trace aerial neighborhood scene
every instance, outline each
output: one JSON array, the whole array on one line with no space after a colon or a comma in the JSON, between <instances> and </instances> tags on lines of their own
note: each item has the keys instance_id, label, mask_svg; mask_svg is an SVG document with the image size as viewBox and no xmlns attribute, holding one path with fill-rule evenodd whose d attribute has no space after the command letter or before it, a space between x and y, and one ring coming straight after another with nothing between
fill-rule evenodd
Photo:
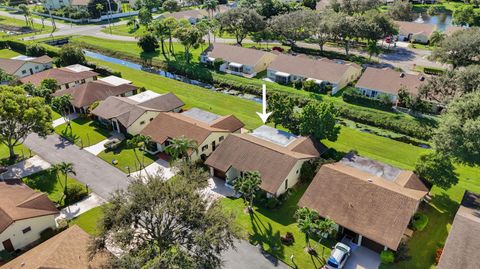
<instances>
[{"instance_id":1,"label":"aerial neighborhood scene","mask_svg":"<svg viewBox=\"0 0 480 269\"><path fill-rule=\"evenodd\" d=\"M470 0L13 0L0 2L0 269L199 269L480 269L480 1Z\"/></svg>"}]
</instances>

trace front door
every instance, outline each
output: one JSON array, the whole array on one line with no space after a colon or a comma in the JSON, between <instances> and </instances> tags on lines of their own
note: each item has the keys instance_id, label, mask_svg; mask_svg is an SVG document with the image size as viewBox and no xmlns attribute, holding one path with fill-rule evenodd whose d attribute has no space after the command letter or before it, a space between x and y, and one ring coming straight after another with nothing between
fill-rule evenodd
<instances>
[{"instance_id":1,"label":"front door","mask_svg":"<svg viewBox=\"0 0 480 269\"><path fill-rule=\"evenodd\" d=\"M32 68L29 69L31 75L35 74L34 73Z\"/></svg>"},{"instance_id":2,"label":"front door","mask_svg":"<svg viewBox=\"0 0 480 269\"><path fill-rule=\"evenodd\" d=\"M2 242L4 249L8 252L14 252L15 250L12 243L10 239L8 239Z\"/></svg>"},{"instance_id":3,"label":"front door","mask_svg":"<svg viewBox=\"0 0 480 269\"><path fill-rule=\"evenodd\" d=\"M213 152L216 148L216 143L214 140L212 143L212 150Z\"/></svg>"}]
</instances>

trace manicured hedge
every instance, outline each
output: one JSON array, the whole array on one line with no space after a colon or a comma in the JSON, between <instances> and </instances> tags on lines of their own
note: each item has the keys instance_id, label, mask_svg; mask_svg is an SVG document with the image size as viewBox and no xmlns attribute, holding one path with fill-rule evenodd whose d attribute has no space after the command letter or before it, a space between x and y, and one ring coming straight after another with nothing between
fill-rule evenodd
<instances>
[{"instance_id":1,"label":"manicured hedge","mask_svg":"<svg viewBox=\"0 0 480 269\"><path fill-rule=\"evenodd\" d=\"M392 251L388 250L383 250L380 255L382 265L383 264L389 264L393 263L395 259L394 254Z\"/></svg>"},{"instance_id":2,"label":"manicured hedge","mask_svg":"<svg viewBox=\"0 0 480 269\"><path fill-rule=\"evenodd\" d=\"M370 98L359 93L355 88L349 87L343 91L342 97L345 102L357 104L369 107L372 107L384 110L389 110L391 111L392 106L392 102L386 99Z\"/></svg>"},{"instance_id":3,"label":"manicured hedge","mask_svg":"<svg viewBox=\"0 0 480 269\"><path fill-rule=\"evenodd\" d=\"M412 228L416 231L420 231L424 230L427 225L429 220L427 215L426 215L422 213L418 213L414 214L411 224Z\"/></svg>"}]
</instances>

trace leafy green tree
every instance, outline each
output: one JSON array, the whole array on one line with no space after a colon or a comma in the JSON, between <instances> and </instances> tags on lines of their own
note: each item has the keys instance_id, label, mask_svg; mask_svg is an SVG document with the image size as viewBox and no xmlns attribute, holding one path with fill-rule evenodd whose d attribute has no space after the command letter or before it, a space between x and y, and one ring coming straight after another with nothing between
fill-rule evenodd
<instances>
[{"instance_id":1,"label":"leafy green tree","mask_svg":"<svg viewBox=\"0 0 480 269\"><path fill-rule=\"evenodd\" d=\"M307 250L310 254L313 250L310 243L310 237L318 232L318 222L320 218L318 214L315 210L305 207L297 209L294 216L297 221L297 225L301 231L305 234L305 237L307 246Z\"/></svg>"},{"instance_id":2,"label":"leafy green tree","mask_svg":"<svg viewBox=\"0 0 480 269\"><path fill-rule=\"evenodd\" d=\"M167 0L163 2L162 6L165 11L171 12L175 12L180 11L181 8L179 4L176 0Z\"/></svg>"},{"instance_id":3,"label":"leafy green tree","mask_svg":"<svg viewBox=\"0 0 480 269\"><path fill-rule=\"evenodd\" d=\"M452 157L455 161L472 166L476 165L480 165L480 150L480 92L476 91L456 98L449 104L447 110L440 119L439 125L433 138L433 143L434 147L440 154Z\"/></svg>"},{"instance_id":4,"label":"leafy green tree","mask_svg":"<svg viewBox=\"0 0 480 269\"><path fill-rule=\"evenodd\" d=\"M62 66L66 66L76 64L86 64L86 59L81 47L75 45L69 44L68 44L61 47L58 58L58 63Z\"/></svg>"},{"instance_id":5,"label":"leafy green tree","mask_svg":"<svg viewBox=\"0 0 480 269\"><path fill-rule=\"evenodd\" d=\"M324 45L331 39L333 35L332 31L332 27L334 23L332 18L334 18L333 11L329 10L323 10L325 11L315 13L315 17L316 17L314 26L312 29L312 34L309 39L313 42L319 45L320 50L323 54L324 49Z\"/></svg>"},{"instance_id":6,"label":"leafy green tree","mask_svg":"<svg viewBox=\"0 0 480 269\"><path fill-rule=\"evenodd\" d=\"M145 183L140 179L133 180L126 190L120 190L114 193L108 203L103 208L103 213L99 223L99 234L95 236L90 249L91 257L95 254L106 250L107 245L115 245L123 254L119 257L111 255L106 263L107 268L161 268L172 269L221 268L223 251L232 247L237 234L234 222L234 216L226 211L220 203L207 198L201 191L182 178L168 181L160 176L150 177Z\"/></svg>"},{"instance_id":7,"label":"leafy green tree","mask_svg":"<svg viewBox=\"0 0 480 269\"><path fill-rule=\"evenodd\" d=\"M143 25L147 26L153 19L152 13L151 13L150 9L146 8L147 7L143 7L139 10L138 17L139 21L141 25Z\"/></svg>"},{"instance_id":8,"label":"leafy green tree","mask_svg":"<svg viewBox=\"0 0 480 269\"><path fill-rule=\"evenodd\" d=\"M182 25L176 29L173 35L183 45L184 49L184 56L187 63L190 63L191 57L190 53L190 49L192 48L196 49L204 42L203 37L205 33L203 32L197 27L189 25Z\"/></svg>"},{"instance_id":9,"label":"leafy green tree","mask_svg":"<svg viewBox=\"0 0 480 269\"><path fill-rule=\"evenodd\" d=\"M137 43L138 46L142 48L142 51L146 53L150 53L155 52L155 50L159 47L158 42L156 38L153 34L149 33L148 33L140 37L140 38Z\"/></svg>"},{"instance_id":10,"label":"leafy green tree","mask_svg":"<svg viewBox=\"0 0 480 269\"><path fill-rule=\"evenodd\" d=\"M345 50L345 53L348 57L351 40L359 36L357 34L358 32L359 26L357 23L360 21L353 18L355 17L348 16L344 13L335 13L330 20L332 20L331 31L335 38L342 42Z\"/></svg>"},{"instance_id":11,"label":"leafy green tree","mask_svg":"<svg viewBox=\"0 0 480 269\"><path fill-rule=\"evenodd\" d=\"M94 18L98 18L101 17L102 12L107 12L111 9L113 11L117 10L118 7L116 1L100 0L93 0L88 3L87 7L88 15Z\"/></svg>"},{"instance_id":12,"label":"leafy green tree","mask_svg":"<svg viewBox=\"0 0 480 269\"><path fill-rule=\"evenodd\" d=\"M235 192L241 195L245 202L248 202L248 211L253 213L253 203L256 193L260 190L260 186L262 181L259 173L255 171L247 171L242 173L243 175L236 179L234 183L234 188Z\"/></svg>"},{"instance_id":13,"label":"leafy green tree","mask_svg":"<svg viewBox=\"0 0 480 269\"><path fill-rule=\"evenodd\" d=\"M439 31L434 31L430 37L430 44L432 45L436 45L438 44L445 39L446 35L443 33Z\"/></svg>"},{"instance_id":14,"label":"leafy green tree","mask_svg":"<svg viewBox=\"0 0 480 269\"><path fill-rule=\"evenodd\" d=\"M287 95L283 95L276 93L271 93L268 98L268 109L271 113L270 118L269 116L268 121L274 123L276 129L277 125L283 125L285 128L288 123L287 123L294 112L295 105L294 101L291 97Z\"/></svg>"},{"instance_id":15,"label":"leafy green tree","mask_svg":"<svg viewBox=\"0 0 480 269\"><path fill-rule=\"evenodd\" d=\"M148 136L141 135L137 135L127 141L127 146L132 149L133 149L134 153L136 159L139 164L140 170L145 169L145 163L144 159L146 152L148 146L152 139ZM142 158L139 157L137 151L140 151L142 154Z\"/></svg>"},{"instance_id":16,"label":"leafy green tree","mask_svg":"<svg viewBox=\"0 0 480 269\"><path fill-rule=\"evenodd\" d=\"M316 8L317 1L315 0L302 0L302 5L309 8L313 10L317 9Z\"/></svg>"},{"instance_id":17,"label":"leafy green tree","mask_svg":"<svg viewBox=\"0 0 480 269\"><path fill-rule=\"evenodd\" d=\"M179 25L178 21L174 18L173 17L170 17L163 19L162 22L165 28L167 36L168 36L169 46L168 48L171 55L175 55L173 39L173 35L175 31L179 26Z\"/></svg>"},{"instance_id":18,"label":"leafy green tree","mask_svg":"<svg viewBox=\"0 0 480 269\"><path fill-rule=\"evenodd\" d=\"M468 5L464 5L459 7L454 10L453 15L453 21L455 24L462 25L474 26L476 22L476 18L477 14L476 14L473 6Z\"/></svg>"},{"instance_id":19,"label":"leafy green tree","mask_svg":"<svg viewBox=\"0 0 480 269\"><path fill-rule=\"evenodd\" d=\"M23 89L19 87L2 86L0 89L0 142L7 146L9 150L9 159L12 161L16 159L14 147L21 144L30 133L35 133L41 136L45 136L52 132L52 111L41 97L28 97Z\"/></svg>"},{"instance_id":20,"label":"leafy green tree","mask_svg":"<svg viewBox=\"0 0 480 269\"><path fill-rule=\"evenodd\" d=\"M434 50L431 57L444 63L450 63L454 68L461 66L466 66L480 63L480 30L473 28L463 30L461 31L456 31L452 34L448 36L442 41L438 45Z\"/></svg>"},{"instance_id":21,"label":"leafy green tree","mask_svg":"<svg viewBox=\"0 0 480 269\"><path fill-rule=\"evenodd\" d=\"M459 180L454 166L451 161L451 159L447 156L435 152L427 154L421 156L418 160L415 167L415 171L419 177L431 184L439 187L446 190L457 184Z\"/></svg>"},{"instance_id":22,"label":"leafy green tree","mask_svg":"<svg viewBox=\"0 0 480 269\"><path fill-rule=\"evenodd\" d=\"M38 43L33 43L26 46L26 55L34 57L38 57L41 56L46 55L46 51L45 47Z\"/></svg>"},{"instance_id":23,"label":"leafy green tree","mask_svg":"<svg viewBox=\"0 0 480 269\"><path fill-rule=\"evenodd\" d=\"M54 91L58 89L59 87L57 80L52 78L45 78L47 79L43 79L40 84L40 87L52 90Z\"/></svg>"},{"instance_id":24,"label":"leafy green tree","mask_svg":"<svg viewBox=\"0 0 480 269\"><path fill-rule=\"evenodd\" d=\"M340 127L336 125L336 112L332 104L322 103L314 101L310 101L303 109L300 118L300 127L299 125L300 135L311 136L318 140L329 139L327 140L334 141L337 139Z\"/></svg>"},{"instance_id":25,"label":"leafy green tree","mask_svg":"<svg viewBox=\"0 0 480 269\"><path fill-rule=\"evenodd\" d=\"M287 1L275 0L261 0L263 1L258 1L256 2L254 7L258 13L259 14L267 19L281 14L287 13L296 9L297 8L291 8L291 7Z\"/></svg>"},{"instance_id":26,"label":"leafy green tree","mask_svg":"<svg viewBox=\"0 0 480 269\"><path fill-rule=\"evenodd\" d=\"M151 33L155 36L160 43L160 47L163 55L164 55L165 59L168 60L168 57L165 48L165 40L168 38L169 30L166 26L164 20L154 20L149 24L148 28ZM157 48L158 46L158 41L157 43Z\"/></svg>"},{"instance_id":27,"label":"leafy green tree","mask_svg":"<svg viewBox=\"0 0 480 269\"><path fill-rule=\"evenodd\" d=\"M11 75L7 73L3 70L0 69L0 82L10 82L15 80L16 79L15 76Z\"/></svg>"},{"instance_id":28,"label":"leafy green tree","mask_svg":"<svg viewBox=\"0 0 480 269\"><path fill-rule=\"evenodd\" d=\"M223 13L219 16L220 34L226 32L230 34L235 35L236 41L238 45L242 45L242 41L246 38L247 35L263 30L265 27L265 23L262 17L255 11L250 9L242 8L235 8L227 11Z\"/></svg>"},{"instance_id":29,"label":"leafy green tree","mask_svg":"<svg viewBox=\"0 0 480 269\"><path fill-rule=\"evenodd\" d=\"M198 151L198 144L195 140L190 140L184 137L179 137L181 138L173 138L168 140L169 142L165 149L165 152L170 155L171 159L171 161L175 161L181 159L188 161L190 157L189 153L193 151L194 152Z\"/></svg>"},{"instance_id":30,"label":"leafy green tree","mask_svg":"<svg viewBox=\"0 0 480 269\"><path fill-rule=\"evenodd\" d=\"M72 163L60 162L62 163L56 164L51 167L53 171L61 173L64 177L64 181L61 184L63 188L63 194L59 201L59 204L62 204L66 197L68 193L68 176L69 174L76 175L76 172L74 168L74 164Z\"/></svg>"},{"instance_id":31,"label":"leafy green tree","mask_svg":"<svg viewBox=\"0 0 480 269\"><path fill-rule=\"evenodd\" d=\"M315 28L315 21L316 19L315 12L311 10L300 10L284 14L273 17L269 20L269 27L273 33L277 36L283 41L288 43L293 46L296 41L304 40L312 35Z\"/></svg>"},{"instance_id":32,"label":"leafy green tree","mask_svg":"<svg viewBox=\"0 0 480 269\"><path fill-rule=\"evenodd\" d=\"M402 21L411 21L413 18L413 6L409 1L405 0L396 0L398 1L394 1L393 5L388 9L388 13L392 19Z\"/></svg>"},{"instance_id":33,"label":"leafy green tree","mask_svg":"<svg viewBox=\"0 0 480 269\"><path fill-rule=\"evenodd\" d=\"M360 14L370 10L379 8L383 3L383 1L377 0L330 0L328 7L332 9L336 12L340 12L345 13L349 15Z\"/></svg>"}]
</instances>

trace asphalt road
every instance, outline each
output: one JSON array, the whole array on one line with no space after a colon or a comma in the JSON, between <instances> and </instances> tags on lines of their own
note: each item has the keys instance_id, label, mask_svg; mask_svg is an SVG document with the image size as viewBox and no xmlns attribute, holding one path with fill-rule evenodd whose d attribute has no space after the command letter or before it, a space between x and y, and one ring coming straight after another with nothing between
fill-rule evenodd
<instances>
[{"instance_id":1,"label":"asphalt road","mask_svg":"<svg viewBox=\"0 0 480 269\"><path fill-rule=\"evenodd\" d=\"M25 141L24 145L31 149L49 163L54 164L62 162L70 162L74 164L74 168L76 172L75 178L84 184L88 184L91 189L102 198L107 199L110 197L110 193L120 188L127 188L130 179L124 173L92 154L67 141L56 134L49 135L44 139L34 134L30 134Z\"/></svg>"}]
</instances>

